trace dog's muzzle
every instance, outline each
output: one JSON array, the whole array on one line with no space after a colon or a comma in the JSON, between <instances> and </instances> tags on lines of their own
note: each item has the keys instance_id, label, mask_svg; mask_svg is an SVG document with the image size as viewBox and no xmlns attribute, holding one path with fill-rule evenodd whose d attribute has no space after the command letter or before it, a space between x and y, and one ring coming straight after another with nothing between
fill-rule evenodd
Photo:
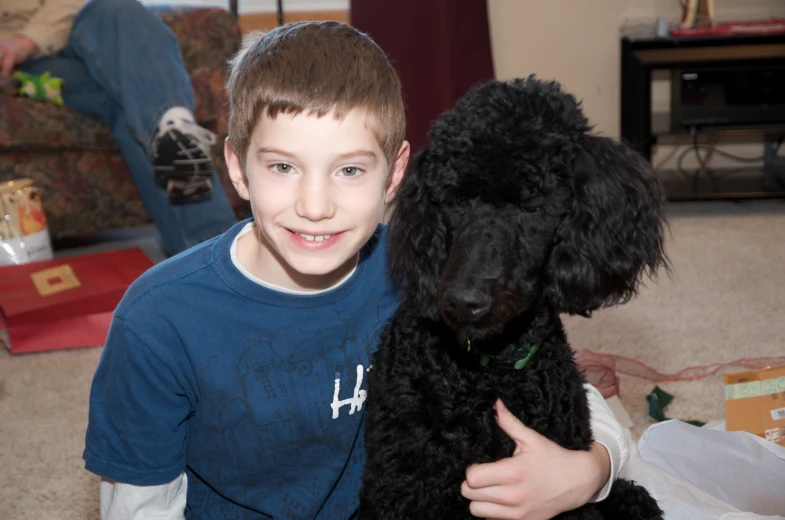
<instances>
[{"instance_id":1,"label":"dog's muzzle","mask_svg":"<svg viewBox=\"0 0 785 520\"><path fill-rule=\"evenodd\" d=\"M471 289L452 288L447 290L442 294L441 309L443 314L447 314L446 318L450 321L467 324L474 323L486 316L490 310L492 301L491 296L482 291L475 289Z\"/></svg>"}]
</instances>

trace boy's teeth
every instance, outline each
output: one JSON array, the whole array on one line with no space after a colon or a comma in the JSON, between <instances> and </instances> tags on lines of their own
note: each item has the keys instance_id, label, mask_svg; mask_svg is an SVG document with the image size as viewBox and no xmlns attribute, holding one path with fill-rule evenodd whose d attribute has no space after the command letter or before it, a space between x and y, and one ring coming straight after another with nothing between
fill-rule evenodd
<instances>
[{"instance_id":1,"label":"boy's teeth","mask_svg":"<svg viewBox=\"0 0 785 520\"><path fill-rule=\"evenodd\" d=\"M327 239L331 238L332 235L310 235L302 233L296 233L297 235L302 237L303 238L307 241L313 241L320 242Z\"/></svg>"}]
</instances>

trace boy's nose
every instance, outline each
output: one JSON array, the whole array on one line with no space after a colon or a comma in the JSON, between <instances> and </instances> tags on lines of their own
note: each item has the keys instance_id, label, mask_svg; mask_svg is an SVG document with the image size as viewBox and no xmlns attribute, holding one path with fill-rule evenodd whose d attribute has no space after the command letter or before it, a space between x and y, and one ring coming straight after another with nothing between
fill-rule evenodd
<instances>
[{"instance_id":1,"label":"boy's nose","mask_svg":"<svg viewBox=\"0 0 785 520\"><path fill-rule=\"evenodd\" d=\"M317 221L332 217L335 210L335 205L332 199L329 187L322 183L310 181L304 181L301 185L299 194L295 209L299 216L312 221Z\"/></svg>"}]
</instances>

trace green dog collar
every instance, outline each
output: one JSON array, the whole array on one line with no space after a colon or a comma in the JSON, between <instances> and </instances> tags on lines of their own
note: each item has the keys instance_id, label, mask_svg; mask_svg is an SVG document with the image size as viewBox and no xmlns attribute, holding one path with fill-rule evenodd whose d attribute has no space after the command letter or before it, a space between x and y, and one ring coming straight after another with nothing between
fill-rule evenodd
<instances>
[{"instance_id":1,"label":"green dog collar","mask_svg":"<svg viewBox=\"0 0 785 520\"><path fill-rule=\"evenodd\" d=\"M498 367L504 367L516 370L521 370L529 363L540 347L541 341L534 343L530 343L516 349L511 356L506 356L494 355L475 350L480 366L485 368ZM458 332L458 342L471 354L472 349L471 340L464 333Z\"/></svg>"}]
</instances>

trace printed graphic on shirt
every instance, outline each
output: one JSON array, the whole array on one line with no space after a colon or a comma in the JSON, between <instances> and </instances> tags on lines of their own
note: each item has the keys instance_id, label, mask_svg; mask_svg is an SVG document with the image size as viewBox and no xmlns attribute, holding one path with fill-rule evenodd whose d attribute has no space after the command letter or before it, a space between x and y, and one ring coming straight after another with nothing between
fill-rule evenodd
<instances>
[{"instance_id":1,"label":"printed graphic on shirt","mask_svg":"<svg viewBox=\"0 0 785 520\"><path fill-rule=\"evenodd\" d=\"M320 510L319 518L347 518L354 510L363 461L360 429L367 393L367 376L383 323L374 313L363 313L364 327L343 317L343 309L333 308L331 315L301 312L274 327L251 332L237 348L224 350L209 359L204 375L220 374L220 379L209 377L211 383L202 385L201 425L193 424L192 448L198 446L203 461L207 462L210 484L220 483L226 498L240 504L253 504L267 514L293 519L313 518L315 508ZM216 501L208 486L202 485L189 490L189 501L209 519L225 513L226 504ZM241 474L245 477L241 484L236 477Z\"/></svg>"},{"instance_id":2,"label":"printed graphic on shirt","mask_svg":"<svg viewBox=\"0 0 785 520\"><path fill-rule=\"evenodd\" d=\"M354 392L351 397L339 401L339 397L341 390L341 373L337 371L336 375L333 400L330 406L332 407L332 418L337 420L340 416L340 408L344 406L349 406L349 415L353 415L357 411L361 410L366 399L367 391L361 388L363 381L364 372L366 371L362 365L357 365L356 370L356 383L354 387Z\"/></svg>"}]
</instances>

